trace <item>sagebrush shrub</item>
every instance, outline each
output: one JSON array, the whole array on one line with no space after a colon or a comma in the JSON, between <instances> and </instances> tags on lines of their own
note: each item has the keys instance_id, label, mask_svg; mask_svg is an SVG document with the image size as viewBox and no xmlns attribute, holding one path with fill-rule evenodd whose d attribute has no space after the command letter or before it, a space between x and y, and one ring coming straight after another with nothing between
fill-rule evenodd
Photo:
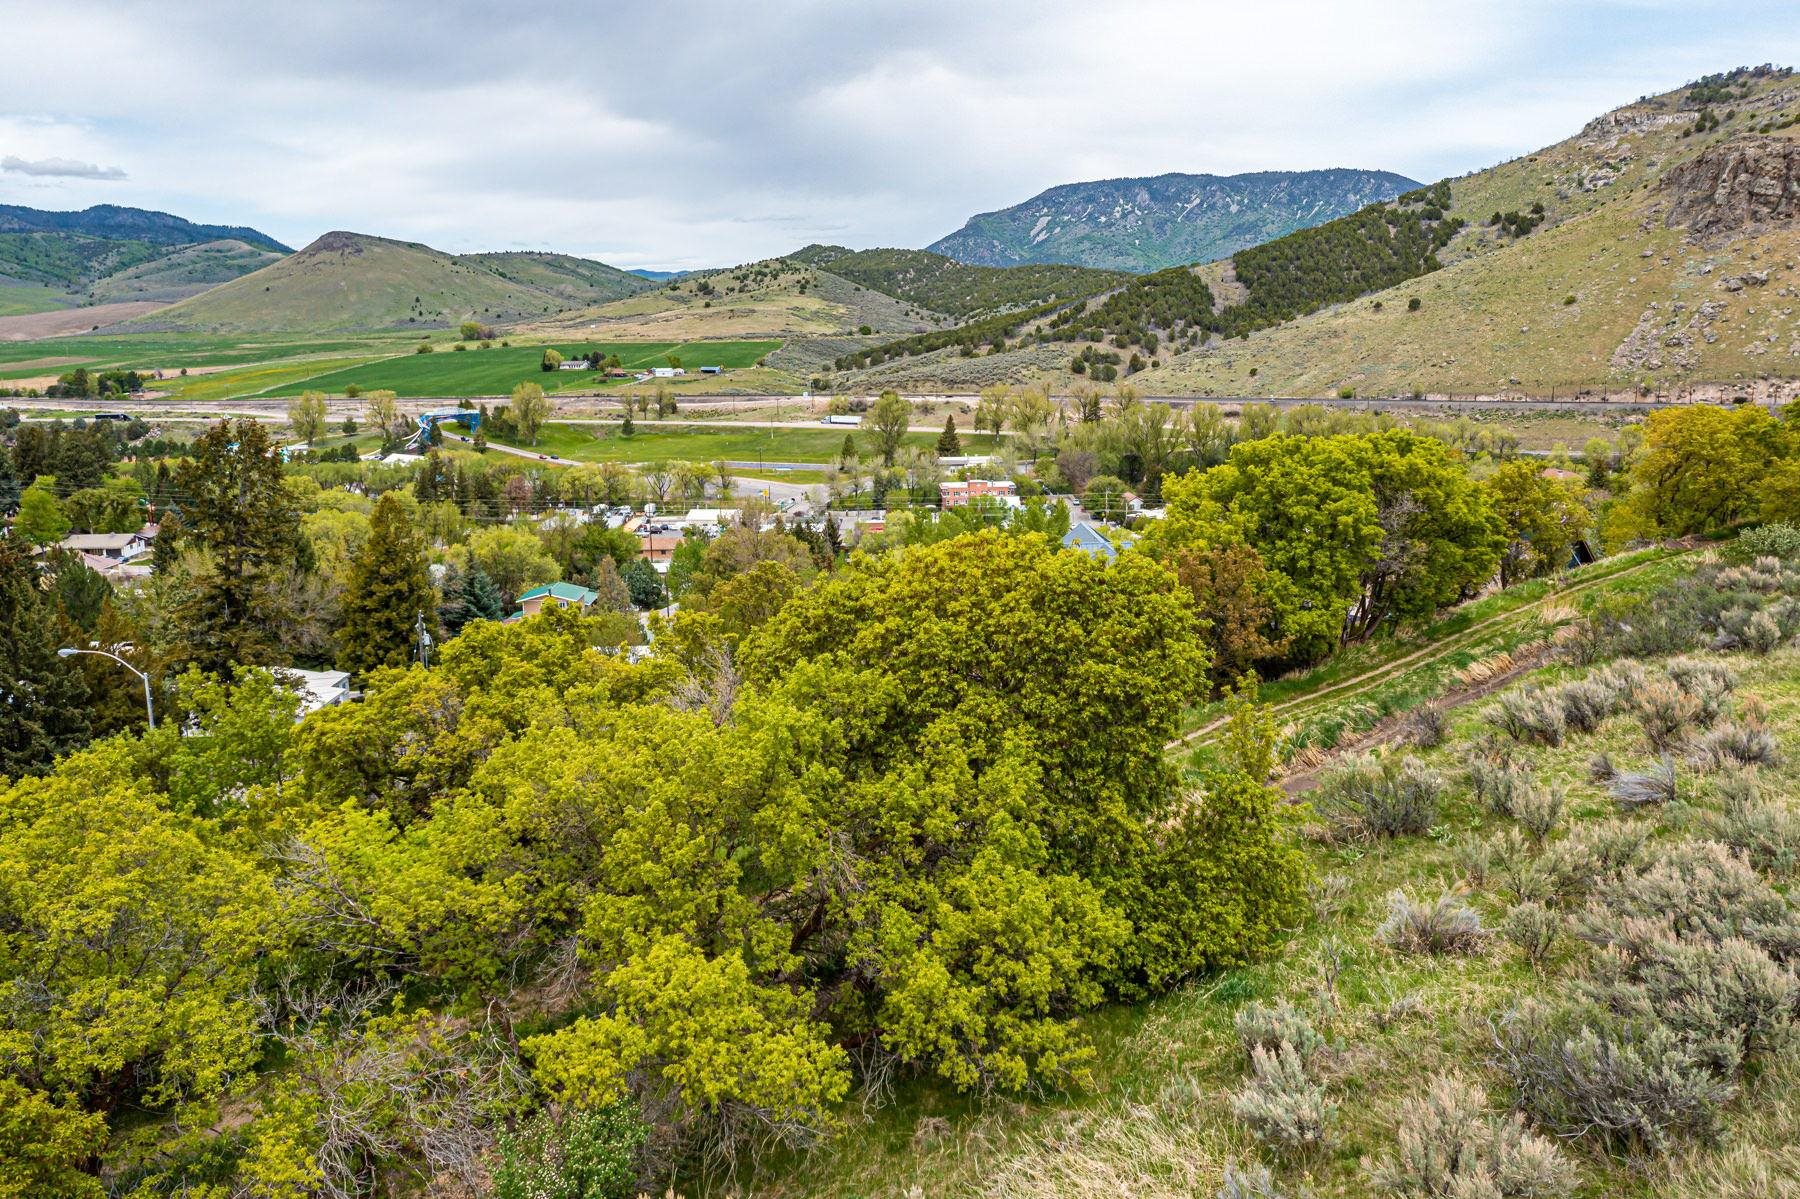
<instances>
[{"instance_id":1,"label":"sagebrush shrub","mask_svg":"<svg viewBox=\"0 0 1800 1199\"><path fill-rule=\"evenodd\" d=\"M1558 1145L1529 1131L1520 1115L1505 1116L1491 1110L1483 1088L1452 1075L1435 1078L1423 1096L1402 1101L1395 1150L1365 1167L1375 1188L1383 1194L1414 1199L1552 1199L1572 1193L1576 1182L1575 1170Z\"/></svg>"},{"instance_id":2,"label":"sagebrush shrub","mask_svg":"<svg viewBox=\"0 0 1800 1199\"><path fill-rule=\"evenodd\" d=\"M1728 770L1753 766L1772 766L1778 764L1780 756L1776 740L1770 732L1758 723L1727 721L1714 726L1694 742L1687 757L1688 764L1699 770L1708 771Z\"/></svg>"},{"instance_id":3,"label":"sagebrush shrub","mask_svg":"<svg viewBox=\"0 0 1800 1199\"><path fill-rule=\"evenodd\" d=\"M1498 761L1478 753L1467 761L1465 769L1472 795L1495 815L1512 816L1514 799L1523 790L1530 786L1531 776L1529 765L1514 762L1510 760Z\"/></svg>"},{"instance_id":4,"label":"sagebrush shrub","mask_svg":"<svg viewBox=\"0 0 1800 1199\"><path fill-rule=\"evenodd\" d=\"M1565 806L1564 794L1560 786L1553 785L1526 787L1513 801L1512 814L1526 832L1539 844L1543 843L1560 822Z\"/></svg>"},{"instance_id":5,"label":"sagebrush shrub","mask_svg":"<svg viewBox=\"0 0 1800 1199\"><path fill-rule=\"evenodd\" d=\"M1440 774L1416 758L1366 755L1323 777L1313 796L1314 806L1340 834L1368 839L1423 833L1434 825L1444 784Z\"/></svg>"},{"instance_id":6,"label":"sagebrush shrub","mask_svg":"<svg viewBox=\"0 0 1800 1199\"><path fill-rule=\"evenodd\" d=\"M1734 849L1758 869L1784 876L1791 875L1800 859L1800 814L1787 804L1764 799L1753 779L1740 776L1728 778L1719 784L1720 811L1705 814L1704 823L1708 835Z\"/></svg>"},{"instance_id":7,"label":"sagebrush shrub","mask_svg":"<svg viewBox=\"0 0 1800 1199\"><path fill-rule=\"evenodd\" d=\"M1325 1047L1325 1039L1314 1027L1309 1016L1283 996L1270 1005L1253 1002L1240 1009L1234 1017L1234 1025L1240 1042L1247 1056L1253 1058L1256 1049L1277 1050L1284 1043L1292 1046L1305 1063Z\"/></svg>"},{"instance_id":8,"label":"sagebrush shrub","mask_svg":"<svg viewBox=\"0 0 1800 1199\"><path fill-rule=\"evenodd\" d=\"M1250 1080L1232 1099L1233 1114L1263 1143L1281 1154L1297 1153L1324 1145L1337 1106L1326 1098L1323 1085L1310 1077L1301 1056L1293 1046L1285 1043L1272 1050L1260 1047L1252 1052Z\"/></svg>"},{"instance_id":9,"label":"sagebrush shrub","mask_svg":"<svg viewBox=\"0 0 1800 1199\"><path fill-rule=\"evenodd\" d=\"M1701 724L1710 725L1723 713L1730 694L1737 682L1735 672L1725 663L1705 658L1679 657L1668 660L1664 668L1670 680L1686 695L1690 696L1699 704L1698 717Z\"/></svg>"},{"instance_id":10,"label":"sagebrush shrub","mask_svg":"<svg viewBox=\"0 0 1800 1199\"><path fill-rule=\"evenodd\" d=\"M1615 819L1579 824L1566 837L1550 846L1542 856L1541 867L1549 881L1548 893L1565 899L1585 896L1597 885L1641 864L1651 831L1632 821Z\"/></svg>"},{"instance_id":11,"label":"sagebrush shrub","mask_svg":"<svg viewBox=\"0 0 1800 1199\"><path fill-rule=\"evenodd\" d=\"M1738 936L1721 940L1677 937L1668 922L1639 919L1607 925L1604 936L1596 936L1593 923L1586 923L1584 936L1613 951L1598 958L1596 975L1583 986L1592 999L1621 1016L1658 1021L1684 1037L1702 1061L1724 1076L1736 1071L1740 1062L1786 1040L1792 1028L1796 1001L1800 996L1800 982L1762 948Z\"/></svg>"},{"instance_id":12,"label":"sagebrush shrub","mask_svg":"<svg viewBox=\"0 0 1800 1199\"><path fill-rule=\"evenodd\" d=\"M1588 771L1590 779L1595 782L1608 782L1617 776L1618 772L1616 765L1609 754L1604 752L1600 752L1591 756L1589 760Z\"/></svg>"},{"instance_id":13,"label":"sagebrush shrub","mask_svg":"<svg viewBox=\"0 0 1800 1199\"><path fill-rule=\"evenodd\" d=\"M1377 929L1376 936L1380 941L1401 952L1430 954L1469 953L1477 951L1489 935L1478 912L1452 892L1445 892L1433 901L1413 901L1401 889L1390 892L1388 916Z\"/></svg>"},{"instance_id":14,"label":"sagebrush shrub","mask_svg":"<svg viewBox=\"0 0 1800 1199\"><path fill-rule=\"evenodd\" d=\"M1773 651L1783 641L1783 631L1775 617L1767 611L1758 611L1748 618L1739 639L1744 647L1755 653L1765 655Z\"/></svg>"},{"instance_id":15,"label":"sagebrush shrub","mask_svg":"<svg viewBox=\"0 0 1800 1199\"><path fill-rule=\"evenodd\" d=\"M1664 1152L1683 1138L1710 1140L1717 1131L1721 1108L1737 1095L1734 1080L1717 1076L1680 1034L1656 1021L1625 1021L1576 1006L1551 1008L1527 999L1495 1023L1496 1064L1508 1075L1517 1104L1543 1128L1565 1137L1592 1136L1609 1150L1634 1155Z\"/></svg>"},{"instance_id":16,"label":"sagebrush shrub","mask_svg":"<svg viewBox=\"0 0 1800 1199\"><path fill-rule=\"evenodd\" d=\"M1547 962L1559 941L1562 928L1562 918L1554 911L1535 901L1525 901L1511 909L1502 924L1502 930L1509 941L1516 945L1534 969L1540 968Z\"/></svg>"},{"instance_id":17,"label":"sagebrush shrub","mask_svg":"<svg viewBox=\"0 0 1800 1199\"><path fill-rule=\"evenodd\" d=\"M1677 798L1678 790L1676 769L1672 760L1666 759L1643 772L1620 772L1612 780L1608 789L1616 803L1624 810L1671 803Z\"/></svg>"},{"instance_id":18,"label":"sagebrush shrub","mask_svg":"<svg viewBox=\"0 0 1800 1199\"><path fill-rule=\"evenodd\" d=\"M1308 884L1309 895L1316 920L1324 921L1342 910L1348 898L1352 882L1347 875L1333 873L1317 877Z\"/></svg>"},{"instance_id":19,"label":"sagebrush shrub","mask_svg":"<svg viewBox=\"0 0 1800 1199\"><path fill-rule=\"evenodd\" d=\"M1442 744L1447 739L1449 728L1449 717L1445 709L1435 704L1425 704L1414 710L1405 723L1405 734L1409 742L1417 747L1429 749Z\"/></svg>"},{"instance_id":20,"label":"sagebrush shrub","mask_svg":"<svg viewBox=\"0 0 1800 1199\"><path fill-rule=\"evenodd\" d=\"M1501 695L1494 704L1483 711L1483 719L1520 743L1537 743L1549 746L1561 746L1564 736L1566 723L1562 704L1557 697L1542 687L1528 686Z\"/></svg>"},{"instance_id":21,"label":"sagebrush shrub","mask_svg":"<svg viewBox=\"0 0 1800 1199\"><path fill-rule=\"evenodd\" d=\"M1683 690L1672 680L1657 680L1640 685L1632 694L1632 705L1637 712L1648 742L1655 750L1666 750L1681 741L1700 720L1702 705L1700 698Z\"/></svg>"},{"instance_id":22,"label":"sagebrush shrub","mask_svg":"<svg viewBox=\"0 0 1800 1199\"><path fill-rule=\"evenodd\" d=\"M1264 1165L1256 1164L1240 1167L1234 1164L1226 1164L1221 1185L1216 1194L1216 1199L1286 1199L1285 1194L1276 1186L1270 1169Z\"/></svg>"},{"instance_id":23,"label":"sagebrush shrub","mask_svg":"<svg viewBox=\"0 0 1800 1199\"><path fill-rule=\"evenodd\" d=\"M1785 963L1800 960L1800 919L1789 900L1767 883L1746 860L1718 841L1681 841L1660 846L1655 859L1601 880L1592 890L1583 923L1602 930L1621 927L1628 921L1667 922L1672 933L1683 940L1744 938L1766 950L1775 960Z\"/></svg>"},{"instance_id":24,"label":"sagebrush shrub","mask_svg":"<svg viewBox=\"0 0 1800 1199\"><path fill-rule=\"evenodd\" d=\"M1620 693L1599 678L1567 683L1553 689L1549 692L1561 706L1565 728L1577 733L1591 733L1615 712L1622 698Z\"/></svg>"}]
</instances>

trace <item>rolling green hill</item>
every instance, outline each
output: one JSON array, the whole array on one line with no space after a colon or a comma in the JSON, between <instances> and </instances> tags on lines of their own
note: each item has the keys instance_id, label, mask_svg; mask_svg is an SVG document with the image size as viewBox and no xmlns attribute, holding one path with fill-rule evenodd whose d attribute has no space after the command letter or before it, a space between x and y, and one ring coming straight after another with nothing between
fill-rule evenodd
<instances>
[{"instance_id":1,"label":"rolling green hill","mask_svg":"<svg viewBox=\"0 0 1800 1199\"><path fill-rule=\"evenodd\" d=\"M7 313L44 311L77 305L132 300L177 299L267 265L287 252L287 247L258 231L244 227L199 225L165 213L106 205L75 212L59 212L0 205L0 279L9 294L0 309Z\"/></svg>"},{"instance_id":2,"label":"rolling green hill","mask_svg":"<svg viewBox=\"0 0 1800 1199\"><path fill-rule=\"evenodd\" d=\"M267 267L144 318L137 326L176 330L243 332L278 331L332 332L453 326L465 319L512 325L640 290L649 284L600 264L566 256L530 254L449 255L423 245L340 231L325 234L307 247Z\"/></svg>"},{"instance_id":3,"label":"rolling green hill","mask_svg":"<svg viewBox=\"0 0 1800 1199\"><path fill-rule=\"evenodd\" d=\"M852 251L842 247L811 245L791 256L793 260L815 265L862 286L958 319L1091 295L1125 284L1131 276L1123 272L1055 264L1006 267L971 266L931 251L896 249Z\"/></svg>"}]
</instances>

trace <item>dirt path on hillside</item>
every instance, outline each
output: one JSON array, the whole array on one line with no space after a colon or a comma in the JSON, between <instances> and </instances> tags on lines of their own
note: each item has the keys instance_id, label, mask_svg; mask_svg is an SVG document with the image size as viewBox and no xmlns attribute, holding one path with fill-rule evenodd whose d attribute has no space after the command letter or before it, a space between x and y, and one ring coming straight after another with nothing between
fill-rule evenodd
<instances>
[{"instance_id":1,"label":"dirt path on hillside","mask_svg":"<svg viewBox=\"0 0 1800 1199\"><path fill-rule=\"evenodd\" d=\"M1542 598L1505 613L1498 614L1470 626L1444 640L1327 687L1269 705L1269 711L1278 714L1352 688L1362 690L1409 667L1445 657L1463 648L1480 633L1595 588L1630 576L1670 559L1656 558L1573 586L1552 591ZM1198 742L1225 725L1227 718L1221 717L1166 744L1165 750L1175 750ZM1682 546L1682 553L1691 550L1692 546Z\"/></svg>"}]
</instances>

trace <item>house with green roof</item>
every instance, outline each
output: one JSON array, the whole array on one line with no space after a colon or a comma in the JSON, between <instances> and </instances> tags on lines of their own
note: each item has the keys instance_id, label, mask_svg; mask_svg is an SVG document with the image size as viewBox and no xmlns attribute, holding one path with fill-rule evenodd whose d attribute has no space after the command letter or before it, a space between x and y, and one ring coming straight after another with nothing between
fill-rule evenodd
<instances>
[{"instance_id":1,"label":"house with green roof","mask_svg":"<svg viewBox=\"0 0 1800 1199\"><path fill-rule=\"evenodd\" d=\"M510 622L538 614L547 603L559 606L577 606L585 611L601 598L598 592L575 584L559 581L534 588L518 596L519 610L506 619Z\"/></svg>"}]
</instances>

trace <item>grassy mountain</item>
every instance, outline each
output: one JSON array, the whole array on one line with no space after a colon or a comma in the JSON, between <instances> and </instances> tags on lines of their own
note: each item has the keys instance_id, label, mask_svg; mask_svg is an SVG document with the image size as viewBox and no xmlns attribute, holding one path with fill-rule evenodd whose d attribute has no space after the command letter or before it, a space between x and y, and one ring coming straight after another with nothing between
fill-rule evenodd
<instances>
[{"instance_id":1,"label":"grassy mountain","mask_svg":"<svg viewBox=\"0 0 1800 1199\"><path fill-rule=\"evenodd\" d=\"M1068 184L1050 189L1018 205L972 218L963 228L927 248L971 265L1008 266L1029 263L1059 263L1141 272L1225 257L1237 250L1338 217L1417 186L1416 182L1388 172L1335 169L1297 172L1261 172L1229 176L1177 174Z\"/></svg>"},{"instance_id":2,"label":"grassy mountain","mask_svg":"<svg viewBox=\"0 0 1800 1199\"><path fill-rule=\"evenodd\" d=\"M120 300L175 299L264 266L287 252L287 247L254 229L197 224L166 213L108 205L70 213L0 205L0 285L16 303L8 311L35 311Z\"/></svg>"},{"instance_id":3,"label":"grassy mountain","mask_svg":"<svg viewBox=\"0 0 1800 1199\"><path fill-rule=\"evenodd\" d=\"M1453 199L1448 212L1469 222L1440 253L1443 270L1255 333L1175 357L1141 381L1150 390L1236 394L1332 394L1345 387L1370 395L1414 390L1459 392L1677 389L1708 382L1749 390L1758 379L1790 378L1800 371L1800 332L1787 301L1800 287L1800 226L1792 199L1800 185L1800 90L1786 70L1759 69L1734 72L1609 111L1566 140L1524 157L1448 183ZM1234 272L1225 265L1212 271L1221 281Z\"/></svg>"},{"instance_id":4,"label":"grassy mountain","mask_svg":"<svg viewBox=\"0 0 1800 1199\"><path fill-rule=\"evenodd\" d=\"M870 337L912 335L955 323L952 318L923 304L906 300L816 265L817 254L803 252L790 257L769 259L714 271L688 273L664 281L621 301L566 312L532 322L536 330L557 334L578 332L673 339L814 335L857 335L866 328Z\"/></svg>"},{"instance_id":5,"label":"grassy mountain","mask_svg":"<svg viewBox=\"0 0 1800 1199\"><path fill-rule=\"evenodd\" d=\"M462 255L461 261L484 266L503 278L560 296L573 304L596 304L626 297L653 287L653 281L594 260L548 252L493 252Z\"/></svg>"},{"instance_id":6,"label":"grassy mountain","mask_svg":"<svg viewBox=\"0 0 1800 1199\"><path fill-rule=\"evenodd\" d=\"M510 324L542 318L649 286L643 281L589 260L549 254L481 254L456 257L419 244L335 231L278 262L144 318L139 324L167 329L224 332L279 331L335 332L403 328L437 329L469 319Z\"/></svg>"},{"instance_id":7,"label":"grassy mountain","mask_svg":"<svg viewBox=\"0 0 1800 1199\"><path fill-rule=\"evenodd\" d=\"M842 247L812 245L793 255L793 259L826 268L832 273L901 300L961 319L1040 304L1050 300L1078 298L1119 286L1130 279L1125 273L1057 264L1004 267L972 266L931 251L892 249L852 251Z\"/></svg>"}]
</instances>

